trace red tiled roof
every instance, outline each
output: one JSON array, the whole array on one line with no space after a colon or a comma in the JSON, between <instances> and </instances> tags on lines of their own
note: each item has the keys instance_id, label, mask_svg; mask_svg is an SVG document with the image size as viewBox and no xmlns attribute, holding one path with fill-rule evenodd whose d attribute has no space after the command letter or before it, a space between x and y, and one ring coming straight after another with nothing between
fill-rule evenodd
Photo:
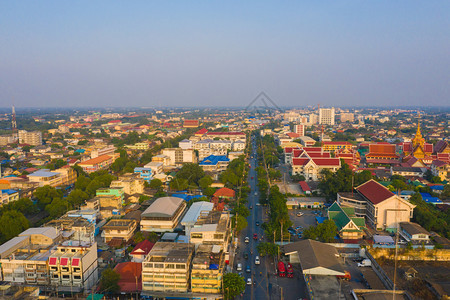
<instances>
[{"instance_id":1,"label":"red tiled roof","mask_svg":"<svg viewBox=\"0 0 450 300\"><path fill-rule=\"evenodd\" d=\"M357 187L356 190L371 202L374 204L378 204L391 197L395 195L382 185L372 179L372 180L369 181Z\"/></svg>"},{"instance_id":2,"label":"red tiled roof","mask_svg":"<svg viewBox=\"0 0 450 300\"><path fill-rule=\"evenodd\" d=\"M329 158L331 157L329 152L322 152L324 153L318 152L310 152L306 153L312 158Z\"/></svg>"},{"instance_id":3,"label":"red tiled roof","mask_svg":"<svg viewBox=\"0 0 450 300\"><path fill-rule=\"evenodd\" d=\"M112 158L111 156L107 155L102 155L95 158L84 161L79 163L79 165L92 165L100 163L108 160Z\"/></svg>"},{"instance_id":4,"label":"red tiled roof","mask_svg":"<svg viewBox=\"0 0 450 300\"><path fill-rule=\"evenodd\" d=\"M135 247L130 254L133 255L147 255L153 247L154 245L154 243L152 243L148 240L143 240L135 246ZM141 251L138 251L139 250Z\"/></svg>"},{"instance_id":5,"label":"red tiled roof","mask_svg":"<svg viewBox=\"0 0 450 300\"><path fill-rule=\"evenodd\" d=\"M235 191L231 189L224 187L225 188L221 188L214 193L213 195L216 197L225 197L234 198L235 196Z\"/></svg>"},{"instance_id":6,"label":"red tiled roof","mask_svg":"<svg viewBox=\"0 0 450 300\"><path fill-rule=\"evenodd\" d=\"M339 166L340 164L340 159L338 158L312 158L313 162L318 166Z\"/></svg>"},{"instance_id":7,"label":"red tiled roof","mask_svg":"<svg viewBox=\"0 0 450 300\"><path fill-rule=\"evenodd\" d=\"M351 143L344 141L325 141L324 140L323 145L352 145Z\"/></svg>"},{"instance_id":8,"label":"red tiled roof","mask_svg":"<svg viewBox=\"0 0 450 300\"><path fill-rule=\"evenodd\" d=\"M448 164L449 163L444 161L438 160L436 160L431 163L437 167L440 167Z\"/></svg>"},{"instance_id":9,"label":"red tiled roof","mask_svg":"<svg viewBox=\"0 0 450 300\"><path fill-rule=\"evenodd\" d=\"M291 138L295 138L300 137L300 134L292 132L290 132L286 134Z\"/></svg>"},{"instance_id":10,"label":"red tiled roof","mask_svg":"<svg viewBox=\"0 0 450 300\"><path fill-rule=\"evenodd\" d=\"M107 123L111 124L122 123L122 121L120 120L112 120Z\"/></svg>"},{"instance_id":11,"label":"red tiled roof","mask_svg":"<svg viewBox=\"0 0 450 300\"><path fill-rule=\"evenodd\" d=\"M299 183L301 187L301 188L304 192L311 191L310 187L308 185L305 181L300 181Z\"/></svg>"},{"instance_id":12,"label":"red tiled roof","mask_svg":"<svg viewBox=\"0 0 450 300\"><path fill-rule=\"evenodd\" d=\"M203 128L199 130L194 134L205 134L209 131L207 129Z\"/></svg>"},{"instance_id":13,"label":"red tiled roof","mask_svg":"<svg viewBox=\"0 0 450 300\"><path fill-rule=\"evenodd\" d=\"M424 151L427 153L432 153L433 151L433 145L428 143L425 143L424 146Z\"/></svg>"},{"instance_id":14,"label":"red tiled roof","mask_svg":"<svg viewBox=\"0 0 450 300\"><path fill-rule=\"evenodd\" d=\"M244 135L245 137L245 133L241 132L208 132L207 135L220 135L218 136L223 135L221 136L226 135Z\"/></svg>"},{"instance_id":15,"label":"red tiled roof","mask_svg":"<svg viewBox=\"0 0 450 300\"><path fill-rule=\"evenodd\" d=\"M141 278L142 268L142 264L134 262L124 262L116 265L114 271L120 274L120 279L118 283L122 292L135 292L136 290L141 291L142 289L142 282Z\"/></svg>"},{"instance_id":16,"label":"red tiled roof","mask_svg":"<svg viewBox=\"0 0 450 300\"><path fill-rule=\"evenodd\" d=\"M303 147L304 150L308 152L320 152L322 151L321 147Z\"/></svg>"},{"instance_id":17,"label":"red tiled roof","mask_svg":"<svg viewBox=\"0 0 450 300\"><path fill-rule=\"evenodd\" d=\"M300 166L305 165L311 160L308 158L293 158L293 160L292 165L295 166Z\"/></svg>"},{"instance_id":18,"label":"red tiled roof","mask_svg":"<svg viewBox=\"0 0 450 300\"><path fill-rule=\"evenodd\" d=\"M391 154L395 154L396 150L396 145L392 144L370 144L369 147L369 152L372 153L378 153Z\"/></svg>"}]
</instances>

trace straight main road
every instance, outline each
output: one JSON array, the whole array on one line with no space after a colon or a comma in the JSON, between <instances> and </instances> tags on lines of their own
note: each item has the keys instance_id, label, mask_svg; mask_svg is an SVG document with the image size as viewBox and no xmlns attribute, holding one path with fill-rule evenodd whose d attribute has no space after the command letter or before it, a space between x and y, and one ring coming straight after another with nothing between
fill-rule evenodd
<instances>
[{"instance_id":1,"label":"straight main road","mask_svg":"<svg viewBox=\"0 0 450 300\"><path fill-rule=\"evenodd\" d=\"M256 142L252 140L252 146L253 150L249 158L250 168L248 179L251 190L248 199L248 207L250 211L250 215L247 219L249 225L240 233L239 242L239 247L235 257L235 266L240 262L243 267L243 275L246 281L251 277L252 285L246 285L246 289L242 299L270 299L268 279L268 261L266 257L260 257L256 246L263 238L264 232L261 226L264 221L263 216L265 217L264 211L264 207L259 205L259 193L257 187L257 174L255 170L257 166L256 149ZM258 255L260 259L260 265L255 265L255 259ZM244 241L247 236L250 242L246 243ZM248 259L244 259L244 254L248 254ZM253 237L256 232L257 237L256 241ZM259 226L255 224L259 221ZM250 272L246 272L249 267Z\"/></svg>"}]
</instances>

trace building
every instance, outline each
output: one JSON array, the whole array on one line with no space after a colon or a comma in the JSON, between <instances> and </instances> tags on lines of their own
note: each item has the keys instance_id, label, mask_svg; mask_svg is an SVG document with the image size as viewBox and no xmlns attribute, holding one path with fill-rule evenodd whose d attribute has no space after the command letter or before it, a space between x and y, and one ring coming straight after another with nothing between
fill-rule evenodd
<instances>
[{"instance_id":1,"label":"building","mask_svg":"<svg viewBox=\"0 0 450 300\"><path fill-rule=\"evenodd\" d=\"M111 145L103 145L105 146L96 147L91 150L91 159L92 159L105 155L114 156L114 155L116 148L115 146Z\"/></svg>"},{"instance_id":2,"label":"building","mask_svg":"<svg viewBox=\"0 0 450 300\"><path fill-rule=\"evenodd\" d=\"M192 261L191 280L191 291L194 293L205 293L218 294L222 293L222 278L224 274L225 260L224 251L216 245L200 244L196 250Z\"/></svg>"},{"instance_id":3,"label":"building","mask_svg":"<svg viewBox=\"0 0 450 300\"><path fill-rule=\"evenodd\" d=\"M346 243L352 242L356 242L362 239L364 234L365 222L364 217L356 217L355 212L353 207L342 207L335 201L327 210L328 219L334 221L338 230L340 238Z\"/></svg>"},{"instance_id":4,"label":"building","mask_svg":"<svg viewBox=\"0 0 450 300\"><path fill-rule=\"evenodd\" d=\"M142 213L141 218L140 227L141 225L141 231L168 232L173 231L180 221L183 214L187 206L184 200L180 198L174 197L161 197L156 200Z\"/></svg>"},{"instance_id":5,"label":"building","mask_svg":"<svg viewBox=\"0 0 450 300\"><path fill-rule=\"evenodd\" d=\"M26 144L34 146L38 146L42 145L42 133L39 131L31 131L29 132L25 130L19 130L18 133L19 140L19 144Z\"/></svg>"},{"instance_id":6,"label":"building","mask_svg":"<svg viewBox=\"0 0 450 300\"><path fill-rule=\"evenodd\" d=\"M70 240L63 242L57 246L56 250L53 250L48 259L49 275L50 281L49 285L55 287L55 291L76 292L81 292L91 289L96 283L98 279L98 266L97 243L90 243Z\"/></svg>"},{"instance_id":7,"label":"building","mask_svg":"<svg viewBox=\"0 0 450 300\"><path fill-rule=\"evenodd\" d=\"M179 142L179 146L180 148L185 150L186 149L193 149L193 142L191 140L185 139Z\"/></svg>"},{"instance_id":8,"label":"building","mask_svg":"<svg viewBox=\"0 0 450 300\"><path fill-rule=\"evenodd\" d=\"M15 190L11 189L3 189L1 190L0 191L0 207L9 203L12 202L19 200L19 192Z\"/></svg>"},{"instance_id":9,"label":"building","mask_svg":"<svg viewBox=\"0 0 450 300\"><path fill-rule=\"evenodd\" d=\"M228 247L228 243L230 235L230 228L231 228L229 212L215 211L211 211L207 216L201 215L197 220L194 226L190 231L190 242L194 244L196 248L203 244L215 245L224 251L226 251Z\"/></svg>"},{"instance_id":10,"label":"building","mask_svg":"<svg viewBox=\"0 0 450 300\"><path fill-rule=\"evenodd\" d=\"M154 246L154 243L152 243L148 240L143 240L136 245L130 253L129 255L132 257L131 261L140 263L143 262L145 258Z\"/></svg>"},{"instance_id":11,"label":"building","mask_svg":"<svg viewBox=\"0 0 450 300\"><path fill-rule=\"evenodd\" d=\"M60 231L65 239L69 239L77 241L81 241L89 243L95 242L95 222L91 222L84 218L79 216L72 217L65 215L58 219L52 220L45 224L45 227L53 227Z\"/></svg>"},{"instance_id":12,"label":"building","mask_svg":"<svg viewBox=\"0 0 450 300\"><path fill-rule=\"evenodd\" d=\"M316 144L316 140L315 140L308 136L302 136L300 137L299 138L300 142L302 146L307 147L311 147L315 145Z\"/></svg>"},{"instance_id":13,"label":"building","mask_svg":"<svg viewBox=\"0 0 450 300\"><path fill-rule=\"evenodd\" d=\"M299 136L300 137L305 136L305 127L307 127L303 124L298 124L294 125L294 133L298 134Z\"/></svg>"},{"instance_id":14,"label":"building","mask_svg":"<svg viewBox=\"0 0 450 300\"><path fill-rule=\"evenodd\" d=\"M144 166L144 168L151 169L153 174L154 175L163 173L164 162L159 162L153 161L148 163Z\"/></svg>"},{"instance_id":15,"label":"building","mask_svg":"<svg viewBox=\"0 0 450 300\"><path fill-rule=\"evenodd\" d=\"M354 114L352 113L346 113L342 112L340 115L340 119L341 123L348 122L353 123L354 121Z\"/></svg>"},{"instance_id":16,"label":"building","mask_svg":"<svg viewBox=\"0 0 450 300\"><path fill-rule=\"evenodd\" d=\"M102 227L103 231L101 236L104 238L104 242L107 243L114 239L118 240L119 239L124 242L128 242L132 237L138 225L136 220L128 219L111 219L107 224Z\"/></svg>"},{"instance_id":17,"label":"building","mask_svg":"<svg viewBox=\"0 0 450 300\"><path fill-rule=\"evenodd\" d=\"M189 243L157 242L146 257L142 265L142 287L144 294L152 294L152 292L177 292L186 293L189 289L189 283L192 257L194 252L194 246Z\"/></svg>"},{"instance_id":18,"label":"building","mask_svg":"<svg viewBox=\"0 0 450 300\"><path fill-rule=\"evenodd\" d=\"M120 275L120 280L119 278L118 284L120 288L121 293L125 294L126 293L131 295L134 293L139 293L142 289L142 264L135 262L123 262L118 264L114 267L114 271ZM90 296L85 299L89 300Z\"/></svg>"},{"instance_id":19,"label":"building","mask_svg":"<svg viewBox=\"0 0 450 300\"><path fill-rule=\"evenodd\" d=\"M218 156L214 155L210 155L210 156L204 158L199 164L203 169L205 171L216 173L222 172L222 171L226 170L230 161L226 156L222 155Z\"/></svg>"},{"instance_id":20,"label":"building","mask_svg":"<svg viewBox=\"0 0 450 300\"><path fill-rule=\"evenodd\" d=\"M219 139L228 139L234 142L238 140L246 142L246 134L243 132L234 132L231 131L227 132L207 132L206 135L207 138L212 139L218 138Z\"/></svg>"},{"instance_id":21,"label":"building","mask_svg":"<svg viewBox=\"0 0 450 300\"><path fill-rule=\"evenodd\" d=\"M394 175L398 175L406 177L423 177L424 172L423 172L421 168L416 167L400 166L391 166L390 171L391 169L391 176Z\"/></svg>"},{"instance_id":22,"label":"building","mask_svg":"<svg viewBox=\"0 0 450 300\"><path fill-rule=\"evenodd\" d=\"M292 157L291 167L292 169L292 175L300 175L304 176L306 180L311 181L316 181L320 179L321 173L323 169L327 169L333 172L337 171L341 166L341 162L339 158L332 158L329 152L325 152L321 147L305 147L302 149L293 149L291 157Z\"/></svg>"},{"instance_id":23,"label":"building","mask_svg":"<svg viewBox=\"0 0 450 300\"><path fill-rule=\"evenodd\" d=\"M398 164L400 161L400 157L396 151L396 145L391 144L387 143L376 143L372 144L369 144L369 153L365 154L367 164Z\"/></svg>"},{"instance_id":24,"label":"building","mask_svg":"<svg viewBox=\"0 0 450 300\"><path fill-rule=\"evenodd\" d=\"M196 128L200 126L199 121L200 120L184 120L183 127L186 128Z\"/></svg>"},{"instance_id":25,"label":"building","mask_svg":"<svg viewBox=\"0 0 450 300\"><path fill-rule=\"evenodd\" d=\"M358 194L358 197L353 197L347 193L344 198L338 194L338 203L342 206L355 207L355 216L364 216L367 222L372 228L377 229L391 231L396 231L400 222L409 222L413 215L414 205L394 194L382 185L374 180L371 180L355 188ZM342 197L344 201L340 201ZM364 215L361 214L365 211Z\"/></svg>"},{"instance_id":26,"label":"building","mask_svg":"<svg viewBox=\"0 0 450 300\"><path fill-rule=\"evenodd\" d=\"M95 158L89 159L78 164L86 173L90 173L105 169L106 169L115 161L114 156L106 155L102 155Z\"/></svg>"},{"instance_id":27,"label":"building","mask_svg":"<svg viewBox=\"0 0 450 300\"><path fill-rule=\"evenodd\" d=\"M335 111L334 107L332 108L320 108L319 111L319 124L324 125L335 125Z\"/></svg>"},{"instance_id":28,"label":"building","mask_svg":"<svg viewBox=\"0 0 450 300\"><path fill-rule=\"evenodd\" d=\"M53 187L64 186L68 186L74 184L77 178L77 172L71 168L62 168L51 171L48 169L42 169L34 172L28 175L27 176L30 182L37 183L41 187L45 185L49 185Z\"/></svg>"},{"instance_id":29,"label":"building","mask_svg":"<svg viewBox=\"0 0 450 300\"><path fill-rule=\"evenodd\" d=\"M431 171L433 175L434 176L438 176L441 180L442 181L446 181L444 180L450 181L450 165L448 161L435 160L431 165Z\"/></svg>"},{"instance_id":30,"label":"building","mask_svg":"<svg viewBox=\"0 0 450 300\"><path fill-rule=\"evenodd\" d=\"M150 148L150 144L145 142L139 142L141 143L136 143L133 145L126 145L126 148L132 150L137 150L144 151L149 149Z\"/></svg>"},{"instance_id":31,"label":"building","mask_svg":"<svg viewBox=\"0 0 450 300\"><path fill-rule=\"evenodd\" d=\"M192 228L193 228L199 217L204 216L208 216L209 212L213 210L214 204L209 202L203 201L199 201L201 202L194 202L188 210L181 221L181 225L183 226L185 231L185 235L190 238L190 232Z\"/></svg>"},{"instance_id":32,"label":"building","mask_svg":"<svg viewBox=\"0 0 450 300\"><path fill-rule=\"evenodd\" d=\"M142 194L144 191L144 184L145 180L132 174L127 174L119 176L118 180L111 181L110 188L118 189L121 188L124 192L125 194L129 195L138 194Z\"/></svg>"},{"instance_id":33,"label":"building","mask_svg":"<svg viewBox=\"0 0 450 300\"><path fill-rule=\"evenodd\" d=\"M353 146L352 144L348 142L330 141L323 141L322 146L324 151L335 152L341 149L345 149L350 150L354 147Z\"/></svg>"},{"instance_id":34,"label":"building","mask_svg":"<svg viewBox=\"0 0 450 300\"><path fill-rule=\"evenodd\" d=\"M195 153L193 149L171 148L166 148L162 150L162 154L169 157L170 165L180 166L184 164L185 163L196 163L197 159Z\"/></svg>"},{"instance_id":35,"label":"building","mask_svg":"<svg viewBox=\"0 0 450 300\"><path fill-rule=\"evenodd\" d=\"M421 226L419 224L411 222L401 222L400 225L400 234L406 241L414 243L429 243L430 241L430 233Z\"/></svg>"},{"instance_id":36,"label":"building","mask_svg":"<svg viewBox=\"0 0 450 300\"><path fill-rule=\"evenodd\" d=\"M141 179L142 179L149 183L152 179L153 175L153 171L151 168L147 167L137 167L134 169L134 173L137 173Z\"/></svg>"}]
</instances>

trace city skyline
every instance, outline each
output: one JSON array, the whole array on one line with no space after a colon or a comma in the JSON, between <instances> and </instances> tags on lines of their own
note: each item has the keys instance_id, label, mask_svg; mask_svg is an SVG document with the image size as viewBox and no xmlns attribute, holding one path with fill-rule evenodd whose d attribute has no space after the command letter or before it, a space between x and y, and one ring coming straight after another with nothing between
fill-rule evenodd
<instances>
[{"instance_id":1,"label":"city skyline","mask_svg":"<svg viewBox=\"0 0 450 300\"><path fill-rule=\"evenodd\" d=\"M444 2L423 4L417 1L391 3L387 1L365 4L354 1L343 2L303 3L292 2L276 3L267 1L256 4L227 2L167 3L145 2L124 3L114 2L79 2L75 4L46 1L37 3L8 1L0 4L0 9L6 13L0 20L0 70L0 107L86 107L242 107L251 102L261 91L265 91L280 107L302 107L320 104L327 107L377 107L448 106L449 92L447 85L449 81L450 22L445 13L450 5Z\"/></svg>"}]
</instances>

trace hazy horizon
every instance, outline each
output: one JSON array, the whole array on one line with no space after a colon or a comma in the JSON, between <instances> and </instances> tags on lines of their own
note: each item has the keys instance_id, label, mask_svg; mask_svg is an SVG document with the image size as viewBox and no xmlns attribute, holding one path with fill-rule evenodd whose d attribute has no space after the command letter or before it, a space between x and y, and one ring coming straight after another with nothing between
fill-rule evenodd
<instances>
[{"instance_id":1,"label":"hazy horizon","mask_svg":"<svg viewBox=\"0 0 450 300\"><path fill-rule=\"evenodd\" d=\"M367 3L355 1L330 1L303 3L298 1L241 3L236 1L170 2L139 1L127 2L105 1L90 2L30 1L2 1L0 5L2 16L0 23L0 106L9 107L13 104L18 108L45 107L136 107L158 108L179 107L245 107L263 90L280 107L330 106L343 107L411 107L424 106L449 107L450 57L450 2L382 1Z\"/></svg>"}]
</instances>

